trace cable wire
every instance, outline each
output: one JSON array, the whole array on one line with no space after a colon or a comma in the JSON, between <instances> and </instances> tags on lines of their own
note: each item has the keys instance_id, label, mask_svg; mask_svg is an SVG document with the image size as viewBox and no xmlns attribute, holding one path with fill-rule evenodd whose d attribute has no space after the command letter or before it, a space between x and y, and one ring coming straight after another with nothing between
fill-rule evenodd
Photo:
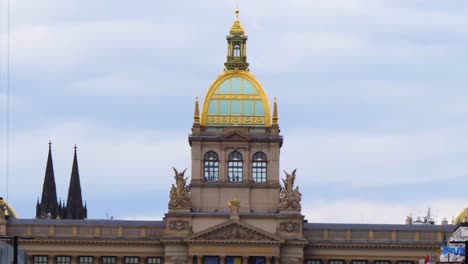
<instances>
[{"instance_id":1,"label":"cable wire","mask_svg":"<svg viewBox=\"0 0 468 264\"><path fill-rule=\"evenodd\" d=\"M7 186L6 195L8 203L9 201L9 174L10 166L9 162L10 146L10 93L10 0L7 0L7 42L6 53L7 51L6 58L7 62L6 91L6 119L6 168Z\"/></svg>"}]
</instances>

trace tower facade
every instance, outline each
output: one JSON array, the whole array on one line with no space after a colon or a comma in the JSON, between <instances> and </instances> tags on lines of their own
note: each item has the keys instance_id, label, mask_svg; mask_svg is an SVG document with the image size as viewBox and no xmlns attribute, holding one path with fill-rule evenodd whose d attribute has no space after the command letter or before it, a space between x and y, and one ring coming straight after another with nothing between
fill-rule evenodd
<instances>
[{"instance_id":1,"label":"tower facade","mask_svg":"<svg viewBox=\"0 0 468 264\"><path fill-rule=\"evenodd\" d=\"M209 88L205 96L201 114L196 103L192 133L189 137L192 152L191 156L192 162L190 187L192 192L192 210L196 212L226 212L230 210L226 205L229 200L236 198L243 203L239 211L244 212L273 213L278 211L278 200L280 188L279 179L279 164L280 150L283 140L279 132L277 122L273 125L268 97L260 83L249 70L247 59L247 37L238 17L239 10L236 10L236 17L227 37L227 53L224 71L220 74Z\"/></svg>"},{"instance_id":2,"label":"tower facade","mask_svg":"<svg viewBox=\"0 0 468 264\"><path fill-rule=\"evenodd\" d=\"M77 148L75 144L71 176L66 207L64 209L64 213L63 218L68 219L83 219L87 218L87 210L86 205L83 205L82 196L81 185L80 181L78 165L77 156Z\"/></svg>"},{"instance_id":3,"label":"tower facade","mask_svg":"<svg viewBox=\"0 0 468 264\"><path fill-rule=\"evenodd\" d=\"M191 147L191 160L190 181L184 175L185 171L180 172L175 169L176 184L172 186L170 194L169 211L166 215L167 231L165 239L172 242L165 244L166 259L167 263L177 263L187 258L190 262L195 255L199 263L229 263L279 263L281 255L281 262L300 263L306 241L302 233L303 220L300 204L301 197L298 189L294 187L295 172L288 174L280 181L280 152L283 141L278 124L277 104L275 99L272 108L265 90L249 69L247 58L247 37L238 17L240 11L236 10L235 20L229 31L227 38L227 53L224 69L207 90L201 109L197 98L195 102L192 132L189 136L189 143ZM180 251L188 253L182 256Z\"/></svg>"},{"instance_id":4,"label":"tower facade","mask_svg":"<svg viewBox=\"0 0 468 264\"><path fill-rule=\"evenodd\" d=\"M59 205L57 200L57 196L55 178L53 165L51 145L51 142L49 142L49 148L44 180L43 185L42 193L40 202L38 199L36 206L36 218L40 219L49 218L55 219L58 217L60 218L62 213L62 209Z\"/></svg>"},{"instance_id":5,"label":"tower facade","mask_svg":"<svg viewBox=\"0 0 468 264\"><path fill-rule=\"evenodd\" d=\"M77 155L75 146L74 156L68 193L67 202L62 203L57 201L57 193L53 166L51 146L51 142L49 142L49 150L46 168L41 199L37 201L36 208L36 219L83 219L87 218L87 209L86 204L83 206L81 186L78 167Z\"/></svg>"}]
</instances>

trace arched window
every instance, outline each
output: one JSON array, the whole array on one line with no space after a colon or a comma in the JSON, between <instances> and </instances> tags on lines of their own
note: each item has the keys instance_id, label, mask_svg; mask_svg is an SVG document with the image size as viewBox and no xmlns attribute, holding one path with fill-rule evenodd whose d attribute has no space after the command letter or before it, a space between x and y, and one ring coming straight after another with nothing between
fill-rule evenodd
<instances>
[{"instance_id":1,"label":"arched window","mask_svg":"<svg viewBox=\"0 0 468 264\"><path fill-rule=\"evenodd\" d=\"M207 182L217 182L219 178L219 168L219 159L217 153L212 151L208 151L204 156L204 181Z\"/></svg>"},{"instance_id":2,"label":"arched window","mask_svg":"<svg viewBox=\"0 0 468 264\"><path fill-rule=\"evenodd\" d=\"M243 160L242 156L238 151L234 151L229 154L228 159L228 181L231 182L242 182L243 176L243 170L242 172L243 166L242 164Z\"/></svg>"},{"instance_id":3,"label":"arched window","mask_svg":"<svg viewBox=\"0 0 468 264\"><path fill-rule=\"evenodd\" d=\"M258 152L253 155L252 162L252 178L254 182L259 182L263 183L267 181L267 159L266 155L262 152Z\"/></svg>"},{"instance_id":4,"label":"arched window","mask_svg":"<svg viewBox=\"0 0 468 264\"><path fill-rule=\"evenodd\" d=\"M235 42L233 49L233 56L236 57L240 57L240 44L236 43Z\"/></svg>"}]
</instances>

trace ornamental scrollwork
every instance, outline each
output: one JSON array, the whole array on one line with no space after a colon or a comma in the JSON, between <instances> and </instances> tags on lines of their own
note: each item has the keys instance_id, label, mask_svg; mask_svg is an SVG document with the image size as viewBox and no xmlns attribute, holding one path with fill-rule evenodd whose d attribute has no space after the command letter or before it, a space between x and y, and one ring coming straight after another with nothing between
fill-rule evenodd
<instances>
[{"instance_id":1,"label":"ornamental scrollwork","mask_svg":"<svg viewBox=\"0 0 468 264\"><path fill-rule=\"evenodd\" d=\"M279 231L283 232L294 233L292 232L296 233L300 231L299 223L291 222L291 221L289 222L281 222L279 227Z\"/></svg>"},{"instance_id":2,"label":"ornamental scrollwork","mask_svg":"<svg viewBox=\"0 0 468 264\"><path fill-rule=\"evenodd\" d=\"M171 209L182 208L190 208L191 204L191 198L190 189L186 182L187 182L187 178L184 178L184 174L186 170L179 172L174 168L173 169L176 175L174 176L176 183L176 185L172 184L170 195L169 208Z\"/></svg>"},{"instance_id":3,"label":"ornamental scrollwork","mask_svg":"<svg viewBox=\"0 0 468 264\"><path fill-rule=\"evenodd\" d=\"M188 230L190 229L190 225L189 221L179 220L175 221L169 221L169 230L175 230L177 231Z\"/></svg>"},{"instance_id":4,"label":"ornamental scrollwork","mask_svg":"<svg viewBox=\"0 0 468 264\"><path fill-rule=\"evenodd\" d=\"M301 203L300 205L302 195L299 191L299 188L296 186L295 190L294 187L294 183L296 176L296 169L290 174L288 174L285 170L286 178L287 179L282 179L283 183L284 183L284 187L281 187L279 208L282 209L301 209Z\"/></svg>"},{"instance_id":5,"label":"ornamental scrollwork","mask_svg":"<svg viewBox=\"0 0 468 264\"><path fill-rule=\"evenodd\" d=\"M197 240L240 240L261 241L272 241L273 239L264 235L260 234L249 229L243 228L237 225L231 225L219 230L205 234L197 238Z\"/></svg>"}]
</instances>

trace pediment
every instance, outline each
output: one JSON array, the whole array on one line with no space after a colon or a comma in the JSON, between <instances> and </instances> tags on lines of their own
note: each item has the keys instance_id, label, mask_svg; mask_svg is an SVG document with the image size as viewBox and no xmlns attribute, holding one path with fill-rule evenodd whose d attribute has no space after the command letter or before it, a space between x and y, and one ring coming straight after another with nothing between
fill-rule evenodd
<instances>
[{"instance_id":1,"label":"pediment","mask_svg":"<svg viewBox=\"0 0 468 264\"><path fill-rule=\"evenodd\" d=\"M278 244L284 241L280 238L275 235L255 227L248 224L232 220L225 223L220 224L193 234L187 239L188 242L197 243L239 243Z\"/></svg>"},{"instance_id":2,"label":"pediment","mask_svg":"<svg viewBox=\"0 0 468 264\"><path fill-rule=\"evenodd\" d=\"M246 141L250 140L250 137L247 135L243 133L237 131L233 131L231 132L230 132L221 136L221 139L229 141L229 140L234 141Z\"/></svg>"}]
</instances>

